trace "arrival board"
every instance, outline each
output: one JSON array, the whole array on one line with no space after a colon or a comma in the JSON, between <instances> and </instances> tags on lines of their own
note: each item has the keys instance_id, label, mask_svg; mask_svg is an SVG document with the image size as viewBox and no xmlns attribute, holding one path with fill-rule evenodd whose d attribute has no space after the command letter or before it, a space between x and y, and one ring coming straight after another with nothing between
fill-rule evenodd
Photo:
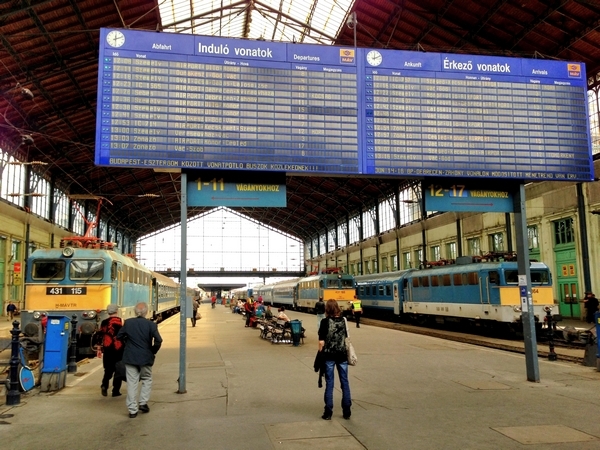
<instances>
[{"instance_id":1,"label":"arrival board","mask_svg":"<svg viewBox=\"0 0 600 450\"><path fill-rule=\"evenodd\" d=\"M586 96L585 67L581 63L482 56L456 55L282 43L151 32L102 29L99 67L96 163L101 165L148 168L231 169L313 174L479 177L493 177L522 179L591 180L593 175Z\"/></svg>"}]
</instances>

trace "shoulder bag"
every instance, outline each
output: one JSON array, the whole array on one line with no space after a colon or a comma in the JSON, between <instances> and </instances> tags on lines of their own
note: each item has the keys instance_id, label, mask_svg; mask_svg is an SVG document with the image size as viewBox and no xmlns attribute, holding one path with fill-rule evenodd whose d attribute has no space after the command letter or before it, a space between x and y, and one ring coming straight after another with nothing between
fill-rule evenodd
<instances>
[{"instance_id":1,"label":"shoulder bag","mask_svg":"<svg viewBox=\"0 0 600 450\"><path fill-rule=\"evenodd\" d=\"M346 331L345 345L347 354L348 364L354 366L357 364L357 356L349 337L348 328L346 319L344 319L345 323Z\"/></svg>"}]
</instances>

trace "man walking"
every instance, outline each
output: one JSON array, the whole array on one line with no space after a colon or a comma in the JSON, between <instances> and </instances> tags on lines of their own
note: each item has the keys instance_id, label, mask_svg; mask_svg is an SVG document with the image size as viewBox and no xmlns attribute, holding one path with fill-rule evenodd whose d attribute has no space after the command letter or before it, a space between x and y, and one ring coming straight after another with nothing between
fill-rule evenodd
<instances>
[{"instance_id":1,"label":"man walking","mask_svg":"<svg viewBox=\"0 0 600 450\"><path fill-rule=\"evenodd\" d=\"M16 305L11 301L10 300L6 308L7 316L7 321L8 321L12 320L17 309Z\"/></svg>"},{"instance_id":2,"label":"man walking","mask_svg":"<svg viewBox=\"0 0 600 450\"><path fill-rule=\"evenodd\" d=\"M150 411L148 404L151 392L152 378L152 367L155 359L155 355L161 347L162 339L154 322L146 319L148 311L148 304L141 302L134 307L136 317L127 319L124 325L119 331L117 338L126 344L122 360L126 367L127 391L127 406L130 418L137 417L138 410L145 414ZM138 404L138 384L141 380L141 390L139 396L139 408Z\"/></svg>"},{"instance_id":3,"label":"man walking","mask_svg":"<svg viewBox=\"0 0 600 450\"><path fill-rule=\"evenodd\" d=\"M315 310L317 318L317 329L319 329L321 320L325 318L325 304L322 297L319 297L319 298L315 305Z\"/></svg>"},{"instance_id":4,"label":"man walking","mask_svg":"<svg viewBox=\"0 0 600 450\"><path fill-rule=\"evenodd\" d=\"M123 353L123 346L122 342L116 339L116 337L123 324L122 320L118 315L118 306L115 304L108 304L107 309L109 317L101 322L100 330L101 346L102 346L104 374L101 385L101 392L103 396L107 396L110 380L113 379L112 397L116 397L121 395L120 390L123 380L116 371L116 365L118 361L121 361Z\"/></svg>"}]
</instances>

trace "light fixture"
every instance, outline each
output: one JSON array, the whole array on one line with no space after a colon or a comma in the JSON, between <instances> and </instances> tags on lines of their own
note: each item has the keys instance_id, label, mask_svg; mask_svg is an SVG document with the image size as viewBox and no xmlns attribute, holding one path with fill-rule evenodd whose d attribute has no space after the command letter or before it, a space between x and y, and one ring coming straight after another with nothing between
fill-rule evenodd
<instances>
[{"instance_id":1,"label":"light fixture","mask_svg":"<svg viewBox=\"0 0 600 450\"><path fill-rule=\"evenodd\" d=\"M41 161L34 160L36 161L25 162L15 161L9 162L10 165L48 165L48 163Z\"/></svg>"},{"instance_id":2,"label":"light fixture","mask_svg":"<svg viewBox=\"0 0 600 450\"><path fill-rule=\"evenodd\" d=\"M34 96L34 95L31 90L30 90L27 88L22 88L21 90L21 94L25 99L29 100L33 100Z\"/></svg>"},{"instance_id":3,"label":"light fixture","mask_svg":"<svg viewBox=\"0 0 600 450\"><path fill-rule=\"evenodd\" d=\"M36 197L43 197L44 195L45 194L37 193L11 193L7 195L10 197L27 196Z\"/></svg>"},{"instance_id":4,"label":"light fixture","mask_svg":"<svg viewBox=\"0 0 600 450\"><path fill-rule=\"evenodd\" d=\"M30 135L23 135L21 136L22 140L22 143L26 145L32 145L34 144L34 140L32 136Z\"/></svg>"}]
</instances>

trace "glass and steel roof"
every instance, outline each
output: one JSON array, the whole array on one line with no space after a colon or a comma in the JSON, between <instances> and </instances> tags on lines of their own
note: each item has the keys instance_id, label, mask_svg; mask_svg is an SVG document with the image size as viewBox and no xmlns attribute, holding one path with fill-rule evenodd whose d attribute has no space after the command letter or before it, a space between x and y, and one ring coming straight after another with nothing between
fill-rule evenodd
<instances>
[{"instance_id":1,"label":"glass and steel roof","mask_svg":"<svg viewBox=\"0 0 600 450\"><path fill-rule=\"evenodd\" d=\"M332 44L345 24L355 0L221 0L163 0L159 5L162 27L162 31L226 37L257 39L279 42L292 42Z\"/></svg>"}]
</instances>

